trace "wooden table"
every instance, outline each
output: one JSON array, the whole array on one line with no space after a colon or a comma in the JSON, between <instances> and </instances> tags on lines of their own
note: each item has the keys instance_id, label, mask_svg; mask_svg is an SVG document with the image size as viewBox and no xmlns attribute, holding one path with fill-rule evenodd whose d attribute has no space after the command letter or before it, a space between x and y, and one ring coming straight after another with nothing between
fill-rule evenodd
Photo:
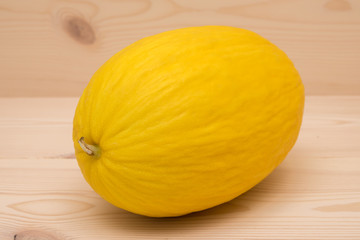
<instances>
[{"instance_id":1,"label":"wooden table","mask_svg":"<svg viewBox=\"0 0 360 240\"><path fill-rule=\"evenodd\" d=\"M136 239L312 239L360 239L360 6L360 0L281 0L97 0L9 0L0 2L0 240L95 240ZM285 161L267 178L253 189L230 202L208 210L178 218L155 219L138 216L116 208L104 201L88 186L81 174L74 157L72 138L72 120L77 100L93 74L107 59L126 46L144 37L172 29L202 25L227 25L251 30L265 37L285 51L299 71L306 89L306 105L303 126L297 143Z\"/></svg>"},{"instance_id":2,"label":"wooden table","mask_svg":"<svg viewBox=\"0 0 360 240\"><path fill-rule=\"evenodd\" d=\"M220 206L204 211L177 218L148 218L132 214L111 205L100 198L87 184L83 178L74 157L71 137L72 131L72 120L77 98L0 98L0 195L0 240L35 240L162 239L332 239L360 239L360 96L311 96L306 98L304 121L298 141L284 162L268 177L254 188L236 199Z\"/></svg>"}]
</instances>

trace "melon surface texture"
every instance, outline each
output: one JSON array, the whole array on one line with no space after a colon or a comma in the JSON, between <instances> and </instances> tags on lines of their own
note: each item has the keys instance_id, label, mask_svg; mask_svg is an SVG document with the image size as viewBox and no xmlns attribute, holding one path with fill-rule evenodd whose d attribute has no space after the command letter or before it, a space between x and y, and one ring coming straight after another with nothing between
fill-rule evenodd
<instances>
[{"instance_id":1,"label":"melon surface texture","mask_svg":"<svg viewBox=\"0 0 360 240\"><path fill-rule=\"evenodd\" d=\"M200 26L173 30L142 39L125 48L113 56L94 74L79 100L73 123L73 138L77 161L86 180L101 197L114 205L134 213L155 217L178 216L206 209L228 201L247 191L266 177L282 162L295 143L301 126L304 104L304 88L299 74L286 54L273 44L257 34L247 30L224 26Z\"/></svg>"}]
</instances>

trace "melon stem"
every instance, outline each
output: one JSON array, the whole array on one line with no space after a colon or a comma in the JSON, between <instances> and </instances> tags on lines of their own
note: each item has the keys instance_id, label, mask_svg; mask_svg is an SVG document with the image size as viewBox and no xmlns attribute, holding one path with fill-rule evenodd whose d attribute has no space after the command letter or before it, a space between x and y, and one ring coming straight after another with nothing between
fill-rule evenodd
<instances>
[{"instance_id":1,"label":"melon stem","mask_svg":"<svg viewBox=\"0 0 360 240\"><path fill-rule=\"evenodd\" d=\"M92 156L97 156L99 152L99 148L96 146L88 144L85 142L84 137L81 137L78 141L78 142L80 145L80 146L83 150L85 152L89 155Z\"/></svg>"}]
</instances>

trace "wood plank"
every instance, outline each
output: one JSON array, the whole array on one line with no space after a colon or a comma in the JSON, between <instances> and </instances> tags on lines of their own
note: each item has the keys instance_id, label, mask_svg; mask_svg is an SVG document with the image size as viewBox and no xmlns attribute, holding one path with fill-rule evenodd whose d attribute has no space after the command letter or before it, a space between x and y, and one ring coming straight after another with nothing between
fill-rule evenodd
<instances>
[{"instance_id":1,"label":"wood plank","mask_svg":"<svg viewBox=\"0 0 360 240\"><path fill-rule=\"evenodd\" d=\"M1 130L0 147L0 240L12 240L16 234L16 240L134 239L337 239L360 239L360 96L348 97L307 97L303 126L297 143L285 161L268 177L254 188L236 199L220 206L204 211L177 218L167 218L157 219L138 216L117 208L102 200L85 182L74 158L71 140L71 123L77 98L30 98L16 99L0 98L0 126ZM49 139L55 140L56 148L49 143Z\"/></svg>"},{"instance_id":2,"label":"wood plank","mask_svg":"<svg viewBox=\"0 0 360 240\"><path fill-rule=\"evenodd\" d=\"M0 158L8 158L59 157L65 157L73 152L72 135L72 121L77 101L75 98L35 98L31 99L23 98L0 98L0 113L1 145Z\"/></svg>"},{"instance_id":3,"label":"wood plank","mask_svg":"<svg viewBox=\"0 0 360 240\"><path fill-rule=\"evenodd\" d=\"M185 0L140 0L106 1L94 0L78 1L44 0L25 1L16 0L12 1L0 1L0 85L0 97L53 96L79 96L93 73L111 56L126 46L141 38L175 28L203 25L227 25L250 29L266 37L285 51L294 62L304 81L307 95L360 95L360 69L358 65L360 57L360 2L356 0L326 0L320 1L304 0L300 1L264 0L227 1Z\"/></svg>"}]
</instances>

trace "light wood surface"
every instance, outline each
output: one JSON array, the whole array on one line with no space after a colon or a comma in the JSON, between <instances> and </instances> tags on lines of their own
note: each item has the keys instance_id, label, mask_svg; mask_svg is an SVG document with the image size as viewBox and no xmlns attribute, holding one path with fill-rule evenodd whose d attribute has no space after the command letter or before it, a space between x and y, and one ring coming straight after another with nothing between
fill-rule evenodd
<instances>
[{"instance_id":1,"label":"light wood surface","mask_svg":"<svg viewBox=\"0 0 360 240\"><path fill-rule=\"evenodd\" d=\"M74 158L71 137L73 114L78 98L0 98L0 240L51 240L148 239L316 239L360 239L360 96L311 96L306 99L305 113L302 129L297 143L284 162L267 178L253 189L232 201L214 208L182 217L157 219L138 216L114 207L103 200L89 187L83 178Z\"/></svg>"},{"instance_id":2,"label":"light wood surface","mask_svg":"<svg viewBox=\"0 0 360 240\"><path fill-rule=\"evenodd\" d=\"M284 50L294 62L304 81L307 95L360 95L360 89L360 1L354 0L223 0L89 0L34 0L30 1L12 0L0 0L0 97L55 96L79 96L93 73L111 56L126 46L141 38L175 28L204 25L228 25L252 30L264 36Z\"/></svg>"},{"instance_id":3,"label":"light wood surface","mask_svg":"<svg viewBox=\"0 0 360 240\"><path fill-rule=\"evenodd\" d=\"M0 240L49 240L148 239L320 239L360 240L360 1L356 0L213 0L50 0L14 1L0 0ZM111 56L126 46L141 38L171 29L200 25L228 25L252 30L267 38L286 52L299 71L305 85L307 95L303 126L297 143L284 162L268 177L253 189L230 202L208 210L177 218L154 219L138 216L117 208L102 200L86 183L76 163L72 142L72 120L77 100L93 73Z\"/></svg>"}]
</instances>

